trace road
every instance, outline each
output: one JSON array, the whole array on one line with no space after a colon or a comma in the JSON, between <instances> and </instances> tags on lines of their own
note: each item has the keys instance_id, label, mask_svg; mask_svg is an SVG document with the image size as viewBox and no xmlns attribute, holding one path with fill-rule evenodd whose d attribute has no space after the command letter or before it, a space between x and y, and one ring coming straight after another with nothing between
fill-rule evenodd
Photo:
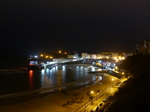
<instances>
[{"instance_id":1,"label":"road","mask_svg":"<svg viewBox=\"0 0 150 112\"><path fill-rule=\"evenodd\" d=\"M115 85L119 83L120 83L120 79L117 78L113 76L111 76L107 74L106 73L103 77L103 80L96 84L98 86L96 87L95 87L91 90L94 90L96 94L96 92L98 93L90 100L86 102L88 103L86 103L80 108L79 109L77 112L79 111L83 112L81 111L86 112L90 112L92 110L96 110L97 106L98 106L110 96L114 96L112 95L119 89L115 88L114 89L114 85ZM99 93L96 91L100 91L100 93Z\"/></svg>"}]
</instances>

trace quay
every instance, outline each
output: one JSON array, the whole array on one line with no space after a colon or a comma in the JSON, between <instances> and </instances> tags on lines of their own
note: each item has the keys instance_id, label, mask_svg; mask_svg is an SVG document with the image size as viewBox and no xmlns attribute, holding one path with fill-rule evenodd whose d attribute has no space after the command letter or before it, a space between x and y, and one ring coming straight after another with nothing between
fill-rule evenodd
<instances>
[{"instance_id":1,"label":"quay","mask_svg":"<svg viewBox=\"0 0 150 112\"><path fill-rule=\"evenodd\" d=\"M48 61L43 60L31 59L29 59L28 69L31 70L35 69L33 70L40 69L48 69L46 68L51 69L52 69L52 68L57 66L58 64L69 63L81 62L82 64L82 59L75 60L71 59L61 59L47 60Z\"/></svg>"}]
</instances>

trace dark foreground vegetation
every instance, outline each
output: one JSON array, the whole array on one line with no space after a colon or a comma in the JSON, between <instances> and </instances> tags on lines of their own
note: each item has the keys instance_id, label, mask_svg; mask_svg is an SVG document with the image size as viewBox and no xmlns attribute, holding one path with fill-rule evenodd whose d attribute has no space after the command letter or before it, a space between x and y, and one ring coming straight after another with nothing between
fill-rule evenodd
<instances>
[{"instance_id":1,"label":"dark foreground vegetation","mask_svg":"<svg viewBox=\"0 0 150 112\"><path fill-rule=\"evenodd\" d=\"M122 68L130 72L131 76L131 78L125 82L123 86L119 88L119 90L114 96L109 103L107 107L103 110L101 111L108 112L145 112L150 112L150 74L150 55L146 54L139 54L128 57L120 66L120 68Z\"/></svg>"}]
</instances>

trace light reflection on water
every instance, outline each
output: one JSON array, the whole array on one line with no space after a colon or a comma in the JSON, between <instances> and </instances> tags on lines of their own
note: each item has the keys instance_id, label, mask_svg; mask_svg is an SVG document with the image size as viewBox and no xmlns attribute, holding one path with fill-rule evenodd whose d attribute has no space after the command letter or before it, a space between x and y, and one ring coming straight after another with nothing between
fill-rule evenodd
<instances>
[{"instance_id":1,"label":"light reflection on water","mask_svg":"<svg viewBox=\"0 0 150 112\"><path fill-rule=\"evenodd\" d=\"M33 70L30 70L29 73L29 90L32 90L33 88Z\"/></svg>"},{"instance_id":2,"label":"light reflection on water","mask_svg":"<svg viewBox=\"0 0 150 112\"><path fill-rule=\"evenodd\" d=\"M38 71L38 70L20 71L15 71L1 72L0 79L0 86L1 84L0 92L1 90L0 95L14 93L20 92L37 90L44 89L54 88L56 87L60 89L65 88L69 86L73 87L76 86L80 86L88 84L91 84L91 82L94 82L96 78L96 75L88 72L89 71L97 70L99 68L91 67L87 64L75 64L77 65L64 64L64 66L60 65L57 66L52 68L53 69L49 69ZM102 79L97 79L100 80Z\"/></svg>"}]
</instances>

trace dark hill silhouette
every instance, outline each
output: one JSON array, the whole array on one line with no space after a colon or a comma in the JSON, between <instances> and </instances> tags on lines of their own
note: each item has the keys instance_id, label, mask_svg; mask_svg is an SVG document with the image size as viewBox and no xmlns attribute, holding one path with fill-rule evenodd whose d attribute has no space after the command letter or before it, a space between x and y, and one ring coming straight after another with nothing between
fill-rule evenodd
<instances>
[{"instance_id":1,"label":"dark hill silhouette","mask_svg":"<svg viewBox=\"0 0 150 112\"><path fill-rule=\"evenodd\" d=\"M120 67L130 72L132 76L132 78L131 78L125 82L124 86L122 86L119 90L114 96L111 100L110 104L103 110L99 111L100 112L134 112L139 111L143 112L144 110L149 111L150 111L149 105L150 97L150 93L149 89L150 85L150 64L150 55L146 54L138 54L128 57L120 66Z\"/></svg>"}]
</instances>

